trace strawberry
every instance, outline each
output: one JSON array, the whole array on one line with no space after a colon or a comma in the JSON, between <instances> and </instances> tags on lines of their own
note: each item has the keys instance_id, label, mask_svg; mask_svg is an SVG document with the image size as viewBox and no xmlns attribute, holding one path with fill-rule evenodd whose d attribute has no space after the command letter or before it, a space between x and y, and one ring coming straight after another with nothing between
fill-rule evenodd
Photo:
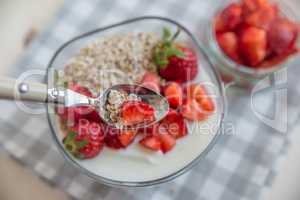
<instances>
[{"instance_id":1,"label":"strawberry","mask_svg":"<svg viewBox=\"0 0 300 200\"><path fill-rule=\"evenodd\" d=\"M108 126L106 126L105 131L106 135L104 141L107 146L113 149L120 149L124 147L120 140L119 141L120 130L116 128Z\"/></svg>"},{"instance_id":2,"label":"strawberry","mask_svg":"<svg viewBox=\"0 0 300 200\"><path fill-rule=\"evenodd\" d=\"M139 142L141 145L151 150L156 151L160 150L161 148L161 141L159 137L157 136L147 136L145 137L141 140Z\"/></svg>"},{"instance_id":3,"label":"strawberry","mask_svg":"<svg viewBox=\"0 0 300 200\"><path fill-rule=\"evenodd\" d=\"M160 125L161 127L159 128L165 128L166 131L175 138L177 138L175 139L183 137L188 134L187 130L187 127L184 120L182 115L178 114L175 110L170 110L166 117L165 118L161 120Z\"/></svg>"},{"instance_id":4,"label":"strawberry","mask_svg":"<svg viewBox=\"0 0 300 200\"><path fill-rule=\"evenodd\" d=\"M183 97L183 91L181 87L178 83L174 82L170 82L167 86L166 85L163 91L164 95L168 101L170 106L174 108L176 108L182 105Z\"/></svg>"},{"instance_id":5,"label":"strawberry","mask_svg":"<svg viewBox=\"0 0 300 200\"><path fill-rule=\"evenodd\" d=\"M267 5L268 4L268 0L242 0L242 4L243 14L246 15L247 15L258 10L259 9Z\"/></svg>"},{"instance_id":6,"label":"strawberry","mask_svg":"<svg viewBox=\"0 0 300 200\"><path fill-rule=\"evenodd\" d=\"M276 18L270 26L270 28L268 32L268 40L269 48L274 52L277 54L281 54L288 50L294 46L298 36L298 25L291 21L287 19L283 18Z\"/></svg>"},{"instance_id":7,"label":"strawberry","mask_svg":"<svg viewBox=\"0 0 300 200\"><path fill-rule=\"evenodd\" d=\"M253 26L267 30L272 21L277 17L278 13L278 7L274 4L266 4L266 5L261 7L247 16L245 18L245 24L252 26Z\"/></svg>"},{"instance_id":8,"label":"strawberry","mask_svg":"<svg viewBox=\"0 0 300 200\"><path fill-rule=\"evenodd\" d=\"M141 85L158 93L160 93L160 79L158 75L154 73L150 72L146 72L143 77L141 81Z\"/></svg>"},{"instance_id":9,"label":"strawberry","mask_svg":"<svg viewBox=\"0 0 300 200\"><path fill-rule=\"evenodd\" d=\"M102 128L100 124L94 122L90 122L86 120L82 120L85 122L79 122L79 123L76 127L76 132L74 131L69 131L67 135L63 140L63 143L66 149L74 156L79 159L89 159L94 157L98 155L101 151L103 147L104 141L104 136Z\"/></svg>"},{"instance_id":10,"label":"strawberry","mask_svg":"<svg viewBox=\"0 0 300 200\"><path fill-rule=\"evenodd\" d=\"M121 117L122 123L126 126L130 126L142 123L147 123L151 122L155 120L155 112L154 108L150 105L144 102L140 101L127 101L123 103L121 107Z\"/></svg>"},{"instance_id":11,"label":"strawberry","mask_svg":"<svg viewBox=\"0 0 300 200\"><path fill-rule=\"evenodd\" d=\"M194 121L194 120L201 121L207 118L207 115L198 102L194 99L190 98L186 98L183 103L183 105L181 109L181 112L182 116L189 120Z\"/></svg>"},{"instance_id":12,"label":"strawberry","mask_svg":"<svg viewBox=\"0 0 300 200\"><path fill-rule=\"evenodd\" d=\"M274 55L262 62L259 66L259 67L264 68L266 68L274 66L279 64L283 62L291 56L294 55L299 52L299 49L295 48L291 48L289 49L283 53L279 55Z\"/></svg>"},{"instance_id":13,"label":"strawberry","mask_svg":"<svg viewBox=\"0 0 300 200\"><path fill-rule=\"evenodd\" d=\"M128 145L132 143L136 135L136 132L128 130L126 131L121 131L119 135L118 134L118 138L123 147L127 147Z\"/></svg>"},{"instance_id":14,"label":"strawberry","mask_svg":"<svg viewBox=\"0 0 300 200\"><path fill-rule=\"evenodd\" d=\"M198 72L198 66L197 57L195 53L190 48L184 47L174 43L174 41L179 34L179 30L172 36L170 31L168 29L164 28L162 41L154 48L154 52L153 59L155 63L159 69L159 74L164 78L169 81L173 81L184 82L191 80L195 78Z\"/></svg>"},{"instance_id":15,"label":"strawberry","mask_svg":"<svg viewBox=\"0 0 300 200\"><path fill-rule=\"evenodd\" d=\"M87 119L90 121L101 123L102 121L97 111L94 109L88 106L67 107L61 107L59 105L56 109L57 113L61 118L64 121L74 125L78 123L79 119ZM74 91L89 97L94 97L90 91L88 89L77 84L71 84L69 88L70 89Z\"/></svg>"},{"instance_id":16,"label":"strawberry","mask_svg":"<svg viewBox=\"0 0 300 200\"><path fill-rule=\"evenodd\" d=\"M215 29L217 33L219 32L230 31L235 29L241 22L242 9L240 5L237 3L233 3L229 5L221 12L221 14L216 17L215 25Z\"/></svg>"},{"instance_id":17,"label":"strawberry","mask_svg":"<svg viewBox=\"0 0 300 200\"><path fill-rule=\"evenodd\" d=\"M176 144L176 139L172 136L166 132L162 132L164 133L160 133L159 136L161 143L161 149L163 153L167 153L168 152L174 148Z\"/></svg>"},{"instance_id":18,"label":"strawberry","mask_svg":"<svg viewBox=\"0 0 300 200\"><path fill-rule=\"evenodd\" d=\"M265 57L267 52L267 35L265 30L259 28L253 27L246 27L242 32L240 40L240 48L244 58L250 66L255 66L264 60Z\"/></svg>"},{"instance_id":19,"label":"strawberry","mask_svg":"<svg viewBox=\"0 0 300 200\"><path fill-rule=\"evenodd\" d=\"M239 50L238 39L235 33L233 32L227 32L223 33L217 34L217 40L219 45L226 55L233 60L239 63L241 63L241 59L239 54Z\"/></svg>"}]
</instances>

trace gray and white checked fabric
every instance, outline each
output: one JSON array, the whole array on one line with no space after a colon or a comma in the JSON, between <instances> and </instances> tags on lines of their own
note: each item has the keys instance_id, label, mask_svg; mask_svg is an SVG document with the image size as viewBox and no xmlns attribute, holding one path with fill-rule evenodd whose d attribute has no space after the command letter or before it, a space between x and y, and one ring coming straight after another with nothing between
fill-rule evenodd
<instances>
[{"instance_id":1,"label":"gray and white checked fabric","mask_svg":"<svg viewBox=\"0 0 300 200\"><path fill-rule=\"evenodd\" d=\"M277 173L272 170L277 158L288 144L288 134L282 134L260 122L251 110L249 96L248 94L229 91L229 113L225 123L231 123L235 128L235 135L222 135L214 149L209 153L204 162L200 163L189 172L173 181L165 184L148 188L128 189L116 189L96 183L67 164L53 143L45 114L35 115L30 115L18 110L14 102L0 101L0 107L1 111L0 120L1 131L0 136L0 148L32 170L55 187L59 187L75 199L82 199L86 200L95 199L113 200L118 199L128 200L141 199L158 199L163 200L174 199L229 200L250 200L258 199L262 189L271 182L270 177ZM141 15L156 15L167 16L181 22L197 34L203 32L205 28L200 25L210 17L214 9L222 0L215 0L208 1L200 0L177 1L173 0L130 0L126 1L98 0L68 0L48 27L32 44L20 61L11 70L11 75L17 76L22 72L29 69L44 69L54 52L61 44L77 34L108 24ZM299 69L295 66L289 69L288 80L289 129L298 121L299 114L298 101L300 92L297 88L295 83ZM272 110L274 100L272 93L273 87L257 97L258 106L262 112Z\"/></svg>"}]
</instances>

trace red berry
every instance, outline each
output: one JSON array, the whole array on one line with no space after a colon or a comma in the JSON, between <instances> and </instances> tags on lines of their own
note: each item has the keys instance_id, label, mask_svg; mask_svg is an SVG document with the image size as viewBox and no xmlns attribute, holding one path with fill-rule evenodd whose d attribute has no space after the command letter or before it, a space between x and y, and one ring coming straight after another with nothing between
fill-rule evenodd
<instances>
[{"instance_id":1,"label":"red berry","mask_svg":"<svg viewBox=\"0 0 300 200\"><path fill-rule=\"evenodd\" d=\"M215 25L215 29L217 33L218 32L230 31L236 28L241 22L242 9L240 5L236 3L233 3L229 5L221 12L221 14L216 17Z\"/></svg>"},{"instance_id":2,"label":"red berry","mask_svg":"<svg viewBox=\"0 0 300 200\"><path fill-rule=\"evenodd\" d=\"M176 108L182 105L183 96L183 92L181 87L178 83L174 82L172 82L166 85L163 91L164 95L167 99L171 107Z\"/></svg>"},{"instance_id":3,"label":"red berry","mask_svg":"<svg viewBox=\"0 0 300 200\"><path fill-rule=\"evenodd\" d=\"M254 12L259 9L267 5L268 4L268 0L242 0L242 4L243 14L246 15L250 14L250 13Z\"/></svg>"},{"instance_id":4,"label":"red berry","mask_svg":"<svg viewBox=\"0 0 300 200\"><path fill-rule=\"evenodd\" d=\"M165 133L160 133L159 136L161 143L161 149L163 153L167 153L168 152L174 148L176 144L176 139L167 132L163 132Z\"/></svg>"},{"instance_id":5,"label":"red berry","mask_svg":"<svg viewBox=\"0 0 300 200\"><path fill-rule=\"evenodd\" d=\"M121 130L113 127L107 126L106 125L105 131L106 135L104 140L106 145L111 148L114 149L119 149L123 148L123 146L119 139L120 131Z\"/></svg>"},{"instance_id":6,"label":"red berry","mask_svg":"<svg viewBox=\"0 0 300 200\"><path fill-rule=\"evenodd\" d=\"M201 121L207 118L207 114L206 113L200 105L195 99L187 98L186 100L185 98L183 105L181 109L181 114L187 119L192 121L197 120L197 121Z\"/></svg>"},{"instance_id":7,"label":"red berry","mask_svg":"<svg viewBox=\"0 0 300 200\"><path fill-rule=\"evenodd\" d=\"M226 55L233 60L239 63L241 63L241 59L239 53L239 48L238 39L235 33L233 32L227 32L223 33L217 34L217 40L219 45Z\"/></svg>"},{"instance_id":8,"label":"red berry","mask_svg":"<svg viewBox=\"0 0 300 200\"><path fill-rule=\"evenodd\" d=\"M253 27L246 27L242 32L240 40L240 48L244 58L250 66L255 66L257 65L264 60L267 52L267 35L265 30L259 28Z\"/></svg>"},{"instance_id":9,"label":"red berry","mask_svg":"<svg viewBox=\"0 0 300 200\"><path fill-rule=\"evenodd\" d=\"M255 11L251 13L247 16L245 18L245 24L252 26L253 26L267 30L274 19L277 17L278 13L278 8L276 5L266 4L265 6L261 6L260 8Z\"/></svg>"},{"instance_id":10,"label":"red berry","mask_svg":"<svg viewBox=\"0 0 300 200\"><path fill-rule=\"evenodd\" d=\"M288 58L293 55L294 55L299 52L299 49L297 48L290 48L290 49L279 55L273 55L264 61L259 65L259 67L264 68L266 68L274 66L280 64L286 60Z\"/></svg>"},{"instance_id":11,"label":"red berry","mask_svg":"<svg viewBox=\"0 0 300 200\"><path fill-rule=\"evenodd\" d=\"M182 115L178 114L175 110L170 110L166 117L165 118L161 120L160 124L161 128L165 128L166 131L175 138L180 138L186 135L187 135L187 127L183 118Z\"/></svg>"},{"instance_id":12,"label":"red berry","mask_svg":"<svg viewBox=\"0 0 300 200\"><path fill-rule=\"evenodd\" d=\"M118 138L123 147L126 147L133 142L136 135L136 132L127 130L128 131L121 131L118 136Z\"/></svg>"},{"instance_id":13,"label":"red berry","mask_svg":"<svg viewBox=\"0 0 300 200\"><path fill-rule=\"evenodd\" d=\"M293 47L294 47L298 36L298 25L293 22L287 19L283 18L279 18L275 20L274 20L270 27L269 31L268 32L268 38L269 48L274 52L277 54L281 54Z\"/></svg>"},{"instance_id":14,"label":"red berry","mask_svg":"<svg viewBox=\"0 0 300 200\"><path fill-rule=\"evenodd\" d=\"M98 155L101 151L103 147L104 139L104 135L102 127L102 125L98 123L92 122L90 122L86 120L80 120L76 127L74 127L74 131L69 132L68 134L63 141L64 144L66 148L71 154L80 159L89 159L94 157Z\"/></svg>"},{"instance_id":15,"label":"red berry","mask_svg":"<svg viewBox=\"0 0 300 200\"><path fill-rule=\"evenodd\" d=\"M154 91L158 93L160 93L160 79L158 75L154 73L150 72L146 72L143 77L141 81L141 85Z\"/></svg>"},{"instance_id":16,"label":"red berry","mask_svg":"<svg viewBox=\"0 0 300 200\"><path fill-rule=\"evenodd\" d=\"M145 147L151 150L156 151L160 150L161 148L161 142L159 137L157 136L147 136L138 142L140 143L140 144Z\"/></svg>"},{"instance_id":17,"label":"red berry","mask_svg":"<svg viewBox=\"0 0 300 200\"><path fill-rule=\"evenodd\" d=\"M172 56L168 58L168 65L160 69L159 74L164 78L169 81L173 81L184 82L192 80L195 78L198 72L198 66L197 57L195 53L190 49L185 47L177 47L177 49L183 53L185 57Z\"/></svg>"},{"instance_id":18,"label":"red berry","mask_svg":"<svg viewBox=\"0 0 300 200\"><path fill-rule=\"evenodd\" d=\"M140 101L126 101L128 102L124 102L121 107L121 117L122 123L126 126L130 126L142 123L147 123L151 122L155 120L155 112L154 108L150 105L144 102Z\"/></svg>"}]
</instances>

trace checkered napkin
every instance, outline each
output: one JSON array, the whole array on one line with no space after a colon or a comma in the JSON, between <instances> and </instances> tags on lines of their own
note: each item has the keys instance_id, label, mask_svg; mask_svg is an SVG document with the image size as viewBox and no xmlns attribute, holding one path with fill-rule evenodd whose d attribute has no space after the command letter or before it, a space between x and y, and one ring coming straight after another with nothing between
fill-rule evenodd
<instances>
[{"instance_id":1,"label":"checkered napkin","mask_svg":"<svg viewBox=\"0 0 300 200\"><path fill-rule=\"evenodd\" d=\"M121 199L125 200L144 199L158 199L162 200L173 199L203 199L212 200L223 199L237 200L258 199L262 188L270 182L270 174L274 174L273 165L277 158L288 144L288 134L280 133L261 122L251 110L249 94L228 90L228 97L228 114L225 124L234 126L234 134L223 134L214 148L207 156L205 160L197 165L190 171L171 182L162 185L146 188L118 189L99 184L79 172L66 162L58 151L52 140L45 113L37 115L30 115L17 108L16 103L2 100L0 104L0 125L1 129L0 140L0 147L54 186L59 187L75 199L103 199L110 200ZM59 46L72 37L86 31L105 25L141 15L158 15L170 17L183 23L195 33L204 32L206 27L201 27L201 24L210 18L216 6L218 6L221 0L207 1L193 0L185 1L163 0L165 1L154 0L150 1L146 0L115 1L107 0L91 1L81 0L72 0L66 2L51 24L32 44L23 57L11 71L11 75L17 76L22 72L31 69L44 70L52 55ZM296 66L289 69L288 83L289 129L298 119L299 113L297 108L300 93L295 86L298 70ZM273 93L277 87L271 87L256 98L259 110L263 113L272 110L274 104ZM43 105L37 106L44 110Z\"/></svg>"}]
</instances>

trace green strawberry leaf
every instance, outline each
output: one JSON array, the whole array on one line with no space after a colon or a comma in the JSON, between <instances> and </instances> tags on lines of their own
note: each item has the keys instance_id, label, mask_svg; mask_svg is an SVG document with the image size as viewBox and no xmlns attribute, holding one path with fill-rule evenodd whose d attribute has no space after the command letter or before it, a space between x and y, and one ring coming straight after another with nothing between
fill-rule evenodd
<instances>
[{"instance_id":1,"label":"green strawberry leaf","mask_svg":"<svg viewBox=\"0 0 300 200\"><path fill-rule=\"evenodd\" d=\"M63 141L64 144L68 144L72 142L73 142L73 141L75 138L77 134L77 133L73 131L69 131L68 135L66 137Z\"/></svg>"},{"instance_id":2,"label":"green strawberry leaf","mask_svg":"<svg viewBox=\"0 0 300 200\"><path fill-rule=\"evenodd\" d=\"M163 41L168 41L170 38L172 34L171 33L170 29L169 29L165 27L163 27L163 38L162 36Z\"/></svg>"},{"instance_id":3,"label":"green strawberry leaf","mask_svg":"<svg viewBox=\"0 0 300 200\"><path fill-rule=\"evenodd\" d=\"M84 147L89 144L88 140L84 140L76 142L77 149L78 147L79 149Z\"/></svg>"}]
</instances>

